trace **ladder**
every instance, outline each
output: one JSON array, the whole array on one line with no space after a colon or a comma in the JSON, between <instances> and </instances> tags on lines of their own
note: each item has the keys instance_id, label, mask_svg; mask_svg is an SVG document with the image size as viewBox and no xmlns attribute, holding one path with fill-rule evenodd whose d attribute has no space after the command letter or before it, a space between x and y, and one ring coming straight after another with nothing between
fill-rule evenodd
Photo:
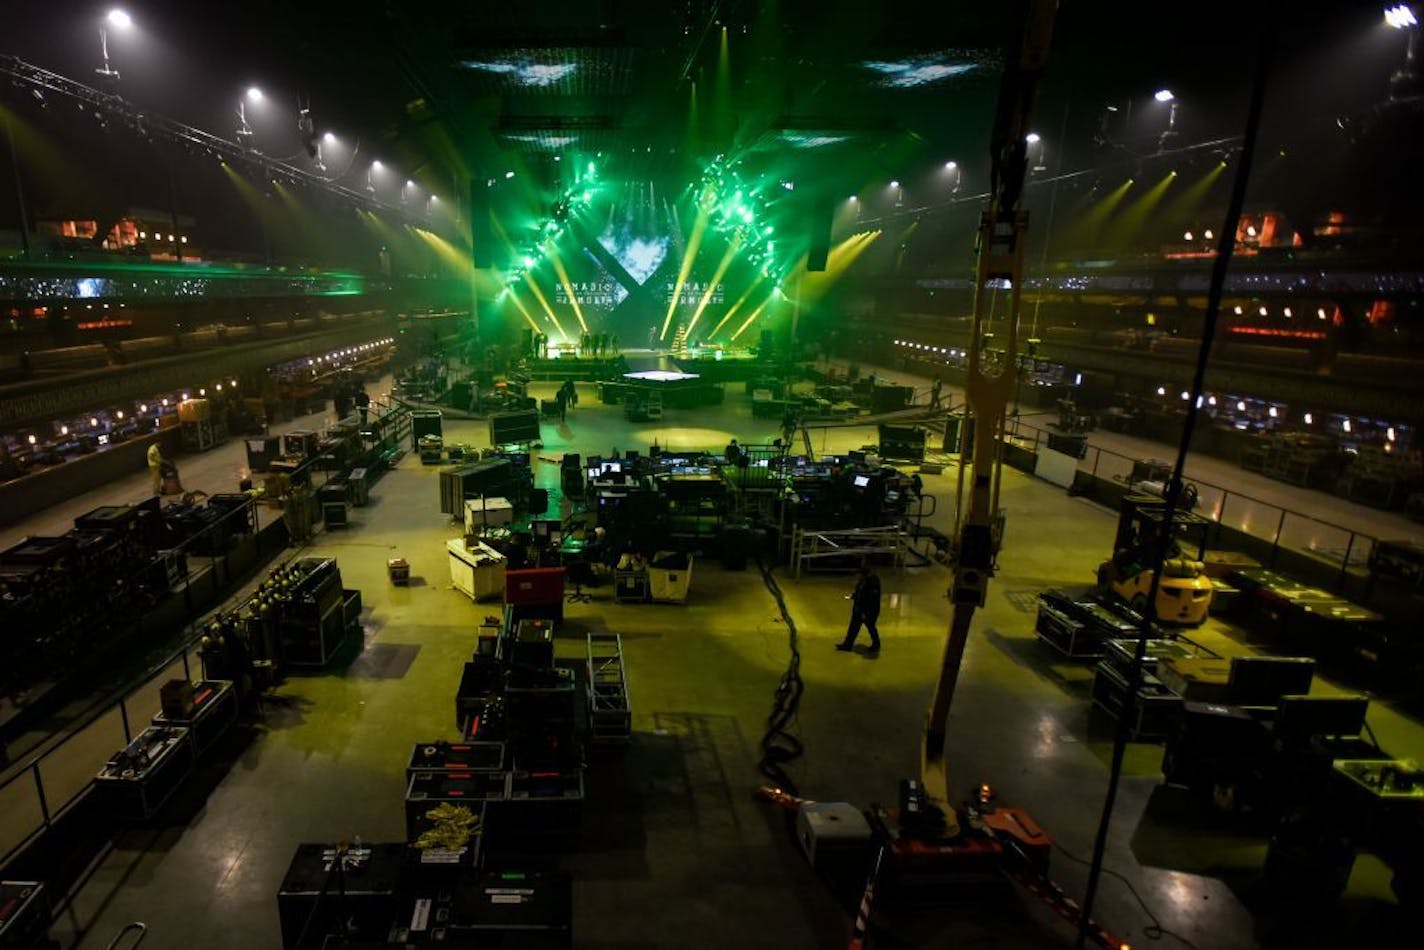
<instances>
[{"instance_id":1,"label":"ladder","mask_svg":"<svg viewBox=\"0 0 1424 950\"><path fill-rule=\"evenodd\" d=\"M619 635L590 633L587 637L588 667L588 693L591 741L596 744L627 744L631 738L631 712Z\"/></svg>"}]
</instances>

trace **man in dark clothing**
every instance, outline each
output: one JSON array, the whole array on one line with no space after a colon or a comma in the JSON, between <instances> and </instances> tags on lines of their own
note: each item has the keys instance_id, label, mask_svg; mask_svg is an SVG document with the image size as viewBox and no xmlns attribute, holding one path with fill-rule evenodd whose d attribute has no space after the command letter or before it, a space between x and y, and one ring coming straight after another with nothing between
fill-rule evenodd
<instances>
[{"instance_id":1,"label":"man in dark clothing","mask_svg":"<svg viewBox=\"0 0 1424 950\"><path fill-rule=\"evenodd\" d=\"M862 625L866 626L871 638L869 654L878 654L880 647L880 641L876 624L880 608L881 584L879 577L871 571L868 566L862 566L856 586L850 597L852 601L852 610L849 625L845 639L836 645L836 649L842 651L851 651L856 638Z\"/></svg>"},{"instance_id":2,"label":"man in dark clothing","mask_svg":"<svg viewBox=\"0 0 1424 950\"><path fill-rule=\"evenodd\" d=\"M371 401L369 396L363 388L358 387L355 394L354 401L358 411L360 423L363 426L367 424L370 404Z\"/></svg>"}]
</instances>

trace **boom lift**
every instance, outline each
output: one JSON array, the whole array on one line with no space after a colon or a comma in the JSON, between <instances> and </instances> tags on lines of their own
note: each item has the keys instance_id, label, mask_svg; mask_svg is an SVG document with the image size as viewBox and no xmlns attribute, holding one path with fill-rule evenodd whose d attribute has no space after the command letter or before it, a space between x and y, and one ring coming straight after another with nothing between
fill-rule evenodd
<instances>
[{"instance_id":1,"label":"boom lift","mask_svg":"<svg viewBox=\"0 0 1424 950\"><path fill-rule=\"evenodd\" d=\"M1092 921L1082 922L1081 908L1047 876L1053 841L1024 810L997 806L992 788L982 783L960 809L953 804L946 748L948 717L975 611L986 603L989 581L994 572L999 538L1000 447L1009 403L1016 386L1020 297L1028 218L1019 205L1026 172L1027 135L1037 86L1046 66L1057 0L1027 0L1021 53L1005 68L992 139L992 180L988 208L981 217L978 233L974 310L966 392L967 412L974 419L973 438L963 443L959 469L958 547L950 596L953 612L937 683L922 734L921 779L901 781L898 809L871 808L862 826L868 839L878 845L853 932L851 950L863 949L876 884L883 868L901 880L919 877L930 883L988 872L1011 879L1039 898L1101 948L1128 950L1127 944ZM795 797L784 788L767 786L761 795L797 814L798 838L814 864L818 846L847 836L859 813L846 803L816 803ZM1009 289L1009 310L1001 332L991 335L987 326L992 291ZM1004 348L991 352L987 345L991 337Z\"/></svg>"}]
</instances>

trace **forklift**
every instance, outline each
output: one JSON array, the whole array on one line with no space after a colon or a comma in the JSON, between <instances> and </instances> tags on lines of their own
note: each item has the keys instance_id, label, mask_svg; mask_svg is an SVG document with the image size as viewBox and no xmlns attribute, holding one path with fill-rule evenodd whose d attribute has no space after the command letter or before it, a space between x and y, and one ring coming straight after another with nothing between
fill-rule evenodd
<instances>
[{"instance_id":1,"label":"forklift","mask_svg":"<svg viewBox=\"0 0 1424 950\"><path fill-rule=\"evenodd\" d=\"M1192 627L1200 626L1207 618L1213 597L1213 584L1206 574L1204 561L1211 521L1184 506L1174 510L1170 544L1165 551L1156 551L1167 506L1165 499L1155 495L1130 493L1122 498L1112 557L1097 568L1097 583L1100 589L1119 598L1140 614L1146 614L1153 573L1160 561L1162 570L1155 606L1155 618L1161 623Z\"/></svg>"}]
</instances>

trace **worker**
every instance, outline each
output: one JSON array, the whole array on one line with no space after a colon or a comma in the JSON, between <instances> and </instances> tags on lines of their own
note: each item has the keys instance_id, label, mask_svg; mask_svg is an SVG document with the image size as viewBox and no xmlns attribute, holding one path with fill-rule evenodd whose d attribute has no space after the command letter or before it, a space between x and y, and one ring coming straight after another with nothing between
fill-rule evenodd
<instances>
[{"instance_id":1,"label":"worker","mask_svg":"<svg viewBox=\"0 0 1424 950\"><path fill-rule=\"evenodd\" d=\"M724 455L729 465L736 465L742 452L741 448L738 443L737 439L732 438L724 450Z\"/></svg>"},{"instance_id":2,"label":"worker","mask_svg":"<svg viewBox=\"0 0 1424 950\"><path fill-rule=\"evenodd\" d=\"M939 377L935 377L932 383L930 398L931 408L936 409L940 408L940 404L942 388L942 381Z\"/></svg>"},{"instance_id":3,"label":"worker","mask_svg":"<svg viewBox=\"0 0 1424 950\"><path fill-rule=\"evenodd\" d=\"M155 442L147 449L147 462L151 475L153 495L157 496L162 493L162 475L160 470L164 460L159 445Z\"/></svg>"},{"instance_id":4,"label":"worker","mask_svg":"<svg viewBox=\"0 0 1424 950\"><path fill-rule=\"evenodd\" d=\"M879 655L880 641L876 624L880 608L881 584L879 577L873 573L867 564L860 568L857 584L849 598L852 602L851 616L845 639L836 645L837 650L847 652L851 651L862 624L868 631L872 640L867 654L872 656Z\"/></svg>"},{"instance_id":5,"label":"worker","mask_svg":"<svg viewBox=\"0 0 1424 950\"><path fill-rule=\"evenodd\" d=\"M371 400L363 387L357 384L354 400L359 416L359 421L362 426L366 425L368 420L369 408Z\"/></svg>"}]
</instances>

